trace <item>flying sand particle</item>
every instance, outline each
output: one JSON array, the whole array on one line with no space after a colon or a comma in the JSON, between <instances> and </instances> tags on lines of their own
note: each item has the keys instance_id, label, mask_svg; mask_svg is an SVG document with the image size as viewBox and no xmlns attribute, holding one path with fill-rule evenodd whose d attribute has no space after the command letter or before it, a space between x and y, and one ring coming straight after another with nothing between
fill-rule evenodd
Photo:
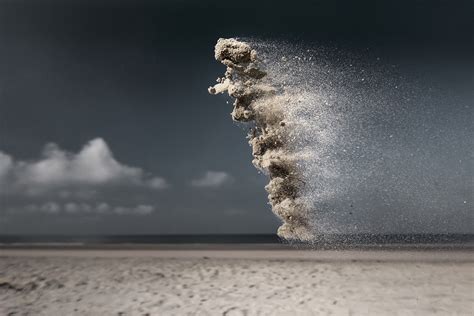
<instances>
[{"instance_id":1,"label":"flying sand particle","mask_svg":"<svg viewBox=\"0 0 474 316\"><path fill-rule=\"evenodd\" d=\"M240 122L250 122L254 124L248 136L254 159L253 164L269 176L270 182L265 188L269 194L269 201L273 211L284 223L278 230L278 236L292 240L310 240L314 238L314 234L310 224L311 220L307 206L299 198L300 187L304 184L297 170L296 162L289 153L286 148L289 142L288 131L283 108L287 103L286 97L265 80L267 75L262 63L258 59L257 51L252 49L249 44L231 38L225 39L220 38L215 47L215 59L228 67L223 78L218 79L217 84L208 89L209 93L216 94L227 92L234 99L232 115L233 120Z\"/></svg>"}]
</instances>

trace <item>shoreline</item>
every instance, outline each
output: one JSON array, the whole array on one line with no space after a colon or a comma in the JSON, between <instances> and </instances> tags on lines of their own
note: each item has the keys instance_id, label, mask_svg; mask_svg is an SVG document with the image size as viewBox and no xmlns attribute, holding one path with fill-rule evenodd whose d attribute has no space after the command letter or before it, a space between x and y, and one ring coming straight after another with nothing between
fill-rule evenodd
<instances>
[{"instance_id":1,"label":"shoreline","mask_svg":"<svg viewBox=\"0 0 474 316\"><path fill-rule=\"evenodd\" d=\"M0 251L9 249L54 250L180 250L184 251L191 250L268 250L291 251L317 251L328 250L337 251L348 250L371 251L435 251L439 250L448 251L474 251L474 242L440 243L386 243L382 244L374 243L349 243L333 242L315 243L311 244L307 243L203 243L199 242L179 243L137 243L133 242L113 243L89 242L20 242L0 243Z\"/></svg>"},{"instance_id":2,"label":"shoreline","mask_svg":"<svg viewBox=\"0 0 474 316\"><path fill-rule=\"evenodd\" d=\"M0 249L0 258L24 257L47 258L66 258L70 257L77 258L145 258L168 259L225 259L277 260L294 261L337 262L437 262L469 263L474 262L474 253L471 249L431 250L379 250L308 250L288 249L284 250L268 249L172 249L57 249L48 249L19 248L15 249Z\"/></svg>"}]
</instances>

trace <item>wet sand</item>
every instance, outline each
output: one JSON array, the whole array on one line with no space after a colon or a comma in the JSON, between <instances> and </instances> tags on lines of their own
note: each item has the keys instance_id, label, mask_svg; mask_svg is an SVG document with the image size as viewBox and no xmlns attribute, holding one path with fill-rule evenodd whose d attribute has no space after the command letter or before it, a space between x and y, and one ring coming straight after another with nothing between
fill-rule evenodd
<instances>
[{"instance_id":1,"label":"wet sand","mask_svg":"<svg viewBox=\"0 0 474 316\"><path fill-rule=\"evenodd\" d=\"M251 249L207 250L203 246L199 249L112 249L0 249L0 315L472 315L474 303L474 257L471 249L439 250L304 250L272 249L255 246Z\"/></svg>"}]
</instances>

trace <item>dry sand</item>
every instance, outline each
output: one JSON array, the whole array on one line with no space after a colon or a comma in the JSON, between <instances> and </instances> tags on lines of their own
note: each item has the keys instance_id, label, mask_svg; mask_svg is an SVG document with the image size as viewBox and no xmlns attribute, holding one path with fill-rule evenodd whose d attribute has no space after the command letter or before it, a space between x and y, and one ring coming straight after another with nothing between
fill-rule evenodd
<instances>
[{"instance_id":1,"label":"dry sand","mask_svg":"<svg viewBox=\"0 0 474 316\"><path fill-rule=\"evenodd\" d=\"M46 250L10 249L0 251L0 315L211 315L473 315L474 277L474 259L470 250L445 251L367 251L253 250Z\"/></svg>"}]
</instances>

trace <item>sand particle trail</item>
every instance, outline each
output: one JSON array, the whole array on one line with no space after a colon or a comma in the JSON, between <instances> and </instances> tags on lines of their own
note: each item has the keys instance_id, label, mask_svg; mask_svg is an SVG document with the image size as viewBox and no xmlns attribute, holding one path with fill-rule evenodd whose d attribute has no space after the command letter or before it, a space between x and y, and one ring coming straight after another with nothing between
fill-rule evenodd
<instances>
[{"instance_id":1,"label":"sand particle trail","mask_svg":"<svg viewBox=\"0 0 474 316\"><path fill-rule=\"evenodd\" d=\"M278 229L278 235L287 239L310 240L314 237L308 208L303 201L299 199L300 187L303 183L297 170L295 157L287 151L288 135L288 128L282 107L286 106L289 100L288 96L278 91L266 78L267 74L255 51L246 43L232 39L219 39L215 48L215 58L227 67L224 77L218 79L218 83L209 89L210 94L216 94L226 92L235 99L232 117L235 121L254 123L248 136L254 158L253 163L257 168L265 172L270 177L270 181L266 188L273 212L283 221L283 225Z\"/></svg>"}]
</instances>

